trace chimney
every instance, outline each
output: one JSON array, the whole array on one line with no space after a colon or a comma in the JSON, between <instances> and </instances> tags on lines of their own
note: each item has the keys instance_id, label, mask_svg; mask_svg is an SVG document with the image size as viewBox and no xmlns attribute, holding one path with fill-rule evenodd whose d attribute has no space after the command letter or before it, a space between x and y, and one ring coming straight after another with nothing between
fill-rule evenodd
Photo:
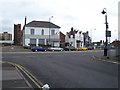
<instances>
[{"instance_id":1,"label":"chimney","mask_svg":"<svg viewBox=\"0 0 120 90\"><path fill-rule=\"evenodd\" d=\"M25 15L25 24L26 26L27 17Z\"/></svg>"}]
</instances>

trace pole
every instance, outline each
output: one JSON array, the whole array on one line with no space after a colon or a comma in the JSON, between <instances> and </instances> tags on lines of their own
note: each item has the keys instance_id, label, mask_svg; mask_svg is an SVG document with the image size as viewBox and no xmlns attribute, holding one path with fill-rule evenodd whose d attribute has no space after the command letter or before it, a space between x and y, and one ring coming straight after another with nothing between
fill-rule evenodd
<instances>
[{"instance_id":1,"label":"pole","mask_svg":"<svg viewBox=\"0 0 120 90\"><path fill-rule=\"evenodd\" d=\"M52 17L53 19L53 17L52 15L49 19L49 45L51 45L50 34L50 22Z\"/></svg>"},{"instance_id":2,"label":"pole","mask_svg":"<svg viewBox=\"0 0 120 90\"><path fill-rule=\"evenodd\" d=\"M92 45L92 28L91 30L91 47Z\"/></svg>"},{"instance_id":3,"label":"pole","mask_svg":"<svg viewBox=\"0 0 120 90\"><path fill-rule=\"evenodd\" d=\"M105 34L106 40L104 50L104 56L107 56L108 44L108 39L107 41L108 33L108 28L107 15L107 9L105 7L102 12L100 13L105 14L105 20L106 28L105 32L106 36Z\"/></svg>"},{"instance_id":4,"label":"pole","mask_svg":"<svg viewBox=\"0 0 120 90\"><path fill-rule=\"evenodd\" d=\"M91 46L93 46L93 39L92 41L93 37L92 30L97 30L95 29L91 29Z\"/></svg>"},{"instance_id":5,"label":"pole","mask_svg":"<svg viewBox=\"0 0 120 90\"><path fill-rule=\"evenodd\" d=\"M49 46L50 44L50 17L49 19Z\"/></svg>"},{"instance_id":6,"label":"pole","mask_svg":"<svg viewBox=\"0 0 120 90\"><path fill-rule=\"evenodd\" d=\"M106 40L104 52L104 56L107 56L108 44L107 34L108 28L107 15L107 11L105 17L106 30Z\"/></svg>"}]
</instances>

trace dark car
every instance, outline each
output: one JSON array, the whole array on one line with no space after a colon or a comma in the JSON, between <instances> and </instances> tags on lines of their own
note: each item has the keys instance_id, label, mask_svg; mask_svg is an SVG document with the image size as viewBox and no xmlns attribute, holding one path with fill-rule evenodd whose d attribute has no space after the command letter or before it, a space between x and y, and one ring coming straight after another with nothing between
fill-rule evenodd
<instances>
[{"instance_id":1,"label":"dark car","mask_svg":"<svg viewBox=\"0 0 120 90\"><path fill-rule=\"evenodd\" d=\"M35 52L36 51L47 51L48 49L43 47L35 46L34 46L30 49Z\"/></svg>"},{"instance_id":2,"label":"dark car","mask_svg":"<svg viewBox=\"0 0 120 90\"><path fill-rule=\"evenodd\" d=\"M93 50L95 48L91 46L90 46L86 48L88 48L88 50Z\"/></svg>"},{"instance_id":3,"label":"dark car","mask_svg":"<svg viewBox=\"0 0 120 90\"><path fill-rule=\"evenodd\" d=\"M72 46L68 46L63 49L66 51L76 51L76 48Z\"/></svg>"}]
</instances>

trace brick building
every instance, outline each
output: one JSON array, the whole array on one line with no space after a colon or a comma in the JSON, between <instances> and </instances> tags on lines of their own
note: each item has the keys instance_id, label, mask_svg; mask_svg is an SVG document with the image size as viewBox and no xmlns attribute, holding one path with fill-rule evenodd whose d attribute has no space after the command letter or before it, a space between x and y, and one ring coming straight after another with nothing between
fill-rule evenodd
<instances>
[{"instance_id":1,"label":"brick building","mask_svg":"<svg viewBox=\"0 0 120 90\"><path fill-rule=\"evenodd\" d=\"M60 47L65 47L65 36L61 31L60 34Z\"/></svg>"},{"instance_id":2,"label":"brick building","mask_svg":"<svg viewBox=\"0 0 120 90\"><path fill-rule=\"evenodd\" d=\"M21 24L14 24L14 44L17 45L21 45Z\"/></svg>"}]
</instances>

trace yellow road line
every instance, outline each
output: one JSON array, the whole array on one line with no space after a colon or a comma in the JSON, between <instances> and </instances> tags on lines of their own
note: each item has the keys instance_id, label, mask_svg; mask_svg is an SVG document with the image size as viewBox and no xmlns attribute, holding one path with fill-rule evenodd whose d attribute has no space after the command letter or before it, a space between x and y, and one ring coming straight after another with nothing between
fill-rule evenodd
<instances>
[{"instance_id":1,"label":"yellow road line","mask_svg":"<svg viewBox=\"0 0 120 90\"><path fill-rule=\"evenodd\" d=\"M18 67L21 71L24 72L25 75L27 76L37 87L40 88L40 89L43 88L41 86L43 86L43 84L39 82L30 72L29 72L23 66L11 62L6 62L4 61L3 63L9 63L9 64L12 64L14 66ZM38 83L40 83L38 84ZM39 85L40 84L40 85Z\"/></svg>"},{"instance_id":2,"label":"yellow road line","mask_svg":"<svg viewBox=\"0 0 120 90\"><path fill-rule=\"evenodd\" d=\"M27 70L22 66L21 66L26 72L30 74L30 76L32 76L42 87L43 85L39 80L34 77L36 76L34 76Z\"/></svg>"},{"instance_id":3,"label":"yellow road line","mask_svg":"<svg viewBox=\"0 0 120 90\"><path fill-rule=\"evenodd\" d=\"M30 75L23 70L20 66L16 66L20 68L18 69L21 69L29 78L34 84L36 84L37 87L40 88L42 87L31 77L30 76Z\"/></svg>"}]
</instances>

